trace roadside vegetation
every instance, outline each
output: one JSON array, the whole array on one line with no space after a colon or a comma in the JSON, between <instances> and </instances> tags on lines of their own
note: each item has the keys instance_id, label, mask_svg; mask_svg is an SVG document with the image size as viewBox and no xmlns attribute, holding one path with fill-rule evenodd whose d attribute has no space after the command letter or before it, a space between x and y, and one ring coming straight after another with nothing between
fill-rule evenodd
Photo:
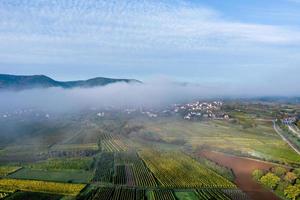
<instances>
[{"instance_id":1,"label":"roadside vegetation","mask_svg":"<svg viewBox=\"0 0 300 200\"><path fill-rule=\"evenodd\" d=\"M235 178L235 176L232 170L228 168L218 164L217 163L202 157L197 156L197 161L198 161L206 167L212 170L221 175L227 179L233 182Z\"/></svg>"},{"instance_id":2,"label":"roadside vegetation","mask_svg":"<svg viewBox=\"0 0 300 200\"><path fill-rule=\"evenodd\" d=\"M288 169L284 167L276 166L274 167L273 167L269 170L265 171L261 170L254 170L252 174L253 178L265 187L275 192L275 194L276 194L282 198L286 199L295 200L299 198L300 198L300 170L299 168L295 169Z\"/></svg>"}]
</instances>

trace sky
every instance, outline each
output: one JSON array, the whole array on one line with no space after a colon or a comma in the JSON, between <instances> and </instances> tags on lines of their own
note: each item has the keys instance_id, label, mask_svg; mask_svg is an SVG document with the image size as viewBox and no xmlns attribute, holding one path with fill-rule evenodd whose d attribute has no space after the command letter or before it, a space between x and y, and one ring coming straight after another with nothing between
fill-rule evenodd
<instances>
[{"instance_id":1,"label":"sky","mask_svg":"<svg viewBox=\"0 0 300 200\"><path fill-rule=\"evenodd\" d=\"M0 73L11 74L44 74L59 80L85 79L100 76L120 78L133 78L141 80L147 80L156 77L165 77L169 79L209 85L234 85L254 89L261 86L266 89L277 88L279 93L289 87L293 87L293 91L300 91L299 71L300 67L300 0L194 0L50 0L0 0Z\"/></svg>"}]
</instances>

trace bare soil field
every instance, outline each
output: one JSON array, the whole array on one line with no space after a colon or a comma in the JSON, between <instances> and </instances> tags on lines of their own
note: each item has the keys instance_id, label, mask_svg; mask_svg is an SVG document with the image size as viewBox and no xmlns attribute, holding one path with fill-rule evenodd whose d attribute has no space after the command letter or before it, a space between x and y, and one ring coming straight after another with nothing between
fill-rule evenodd
<instances>
[{"instance_id":1,"label":"bare soil field","mask_svg":"<svg viewBox=\"0 0 300 200\"><path fill-rule=\"evenodd\" d=\"M252 172L256 169L268 169L274 166L270 163L260 161L251 159L233 156L217 152L207 151L200 151L200 155L220 164L221 165L231 168L236 176L235 181L236 185L247 194L253 200L261 200L265 199L272 200L281 200L276 195L264 188L252 179Z\"/></svg>"}]
</instances>

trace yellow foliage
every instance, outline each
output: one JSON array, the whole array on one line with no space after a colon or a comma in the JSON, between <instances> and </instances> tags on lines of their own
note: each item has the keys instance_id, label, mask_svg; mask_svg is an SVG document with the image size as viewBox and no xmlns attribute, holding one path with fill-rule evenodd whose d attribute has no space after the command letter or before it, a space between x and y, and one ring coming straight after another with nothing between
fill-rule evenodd
<instances>
[{"instance_id":1,"label":"yellow foliage","mask_svg":"<svg viewBox=\"0 0 300 200\"><path fill-rule=\"evenodd\" d=\"M0 166L0 176L5 176L16 171L20 169L22 167L10 166Z\"/></svg>"},{"instance_id":2,"label":"yellow foliage","mask_svg":"<svg viewBox=\"0 0 300 200\"><path fill-rule=\"evenodd\" d=\"M226 188L235 188L236 186L232 183L226 179L212 171L208 169L195 160L188 156L180 152L161 152L149 150L144 150L139 153L141 157L144 161L151 171L163 186L170 187L203 187Z\"/></svg>"},{"instance_id":3,"label":"yellow foliage","mask_svg":"<svg viewBox=\"0 0 300 200\"><path fill-rule=\"evenodd\" d=\"M6 191L17 190L28 191L37 192L52 193L65 195L69 195L76 196L85 186L85 184L78 184L60 183L44 181L27 180L11 179L0 179L0 190Z\"/></svg>"}]
</instances>

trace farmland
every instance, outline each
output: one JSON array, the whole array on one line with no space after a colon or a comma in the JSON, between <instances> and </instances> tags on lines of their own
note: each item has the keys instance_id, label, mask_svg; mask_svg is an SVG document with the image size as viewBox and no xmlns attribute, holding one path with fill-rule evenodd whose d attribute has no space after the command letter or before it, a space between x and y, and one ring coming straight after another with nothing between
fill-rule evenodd
<instances>
[{"instance_id":1,"label":"farmland","mask_svg":"<svg viewBox=\"0 0 300 200\"><path fill-rule=\"evenodd\" d=\"M272 114L268 112L261 112L259 118L251 111L232 111L226 107L233 120L205 120L201 121L183 120L180 115L156 117L151 119L136 114L129 117L122 114L117 115L113 112L105 117L98 118L96 114L91 111L83 113L76 117L72 115L38 123L34 121L18 122L18 129L23 135L10 142L2 143L0 154L0 191L2 196L6 195L6 199L59 199L66 200L85 199L168 200L184 200L209 199L232 200L248 200L248 195L241 191L238 187L247 192L239 183L241 179L235 166L229 166L204 155L203 152L217 151L232 155L269 161L290 166L300 166L300 158L274 131L270 119ZM10 131L0 119L0 130ZM248 162L242 160L241 165Z\"/></svg>"},{"instance_id":2,"label":"farmland","mask_svg":"<svg viewBox=\"0 0 300 200\"><path fill-rule=\"evenodd\" d=\"M4 199L7 200L22 200L26 199L35 200L58 200L62 198L63 196L61 195L45 193L29 192L19 191L12 194L6 198Z\"/></svg>"},{"instance_id":3,"label":"farmland","mask_svg":"<svg viewBox=\"0 0 300 200\"><path fill-rule=\"evenodd\" d=\"M83 184L74 184L60 183L43 181L25 180L10 179L4 178L6 179L0 179L0 189L3 190L7 191L18 190L24 191L39 192L49 193L67 195L75 196L86 186Z\"/></svg>"},{"instance_id":4,"label":"farmland","mask_svg":"<svg viewBox=\"0 0 300 200\"><path fill-rule=\"evenodd\" d=\"M165 187L186 188L206 187L217 188L234 188L235 185L221 176L206 168L194 160L187 156L179 152L162 152L147 150L139 152L141 157L152 172L159 181L161 185Z\"/></svg>"},{"instance_id":5,"label":"farmland","mask_svg":"<svg viewBox=\"0 0 300 200\"><path fill-rule=\"evenodd\" d=\"M100 143L99 144L102 151L109 152L119 152L128 150L128 147L120 137L112 136L113 135L103 134L105 135L101 135Z\"/></svg>"},{"instance_id":6,"label":"farmland","mask_svg":"<svg viewBox=\"0 0 300 200\"><path fill-rule=\"evenodd\" d=\"M5 176L14 172L20 169L20 167L10 166L0 166L0 177Z\"/></svg>"},{"instance_id":7,"label":"farmland","mask_svg":"<svg viewBox=\"0 0 300 200\"><path fill-rule=\"evenodd\" d=\"M59 182L74 183L87 183L91 180L93 175L92 172L85 171L81 170L62 170L58 171L50 170L40 170L24 168L8 176L9 178L20 179L36 180L51 181Z\"/></svg>"},{"instance_id":8,"label":"farmland","mask_svg":"<svg viewBox=\"0 0 300 200\"><path fill-rule=\"evenodd\" d=\"M234 189L224 191L217 189L205 189L181 190L179 191L171 189L154 189L149 190L141 189L137 189L130 187L102 187L91 190L86 196L79 196L78 200L89 199L94 200L99 199L108 200L112 199L127 200L177 200L175 199L184 200L197 200L201 199L208 200L214 199L219 200L248 200L244 193L243 194L240 190Z\"/></svg>"},{"instance_id":9,"label":"farmland","mask_svg":"<svg viewBox=\"0 0 300 200\"><path fill-rule=\"evenodd\" d=\"M130 185L134 185L138 186L149 187L156 186L157 184L153 175L150 171L144 164L142 161L135 152L130 152L132 153L122 153L116 154L116 163L120 164L125 166L125 171L127 183L130 183Z\"/></svg>"},{"instance_id":10,"label":"farmland","mask_svg":"<svg viewBox=\"0 0 300 200\"><path fill-rule=\"evenodd\" d=\"M81 158L80 157L78 158L71 158L49 159L45 161L38 162L31 164L28 165L28 167L32 169L45 170L81 170L83 169L87 171L91 169L91 165L93 164L93 159L89 157L85 157Z\"/></svg>"},{"instance_id":11,"label":"farmland","mask_svg":"<svg viewBox=\"0 0 300 200\"><path fill-rule=\"evenodd\" d=\"M97 156L96 161L95 167L96 167L94 176L93 181L98 182L112 182L112 177L114 170L114 155L115 154L111 153L104 152Z\"/></svg>"},{"instance_id":12,"label":"farmland","mask_svg":"<svg viewBox=\"0 0 300 200\"><path fill-rule=\"evenodd\" d=\"M148 121L144 123L145 128L144 132L150 132L156 137L160 138L167 143L174 144L179 140L183 141L186 147L187 145L194 150L198 148L215 149L224 152L232 153L236 155L240 155L250 157L282 163L293 164L300 164L300 157L283 141L281 139L272 128L272 122L268 122L256 120L256 126L247 128L245 129L242 125L231 122L223 121L188 122L176 119L164 119L157 121Z\"/></svg>"},{"instance_id":13,"label":"farmland","mask_svg":"<svg viewBox=\"0 0 300 200\"><path fill-rule=\"evenodd\" d=\"M84 199L89 199L94 200L98 199L109 200L111 199L116 200L136 200L134 199L142 200L146 198L146 194L145 190L142 190L129 188L115 187L117 188L109 187L100 187L102 188L98 188L92 191L86 196L81 198L79 196L79 200Z\"/></svg>"}]
</instances>

